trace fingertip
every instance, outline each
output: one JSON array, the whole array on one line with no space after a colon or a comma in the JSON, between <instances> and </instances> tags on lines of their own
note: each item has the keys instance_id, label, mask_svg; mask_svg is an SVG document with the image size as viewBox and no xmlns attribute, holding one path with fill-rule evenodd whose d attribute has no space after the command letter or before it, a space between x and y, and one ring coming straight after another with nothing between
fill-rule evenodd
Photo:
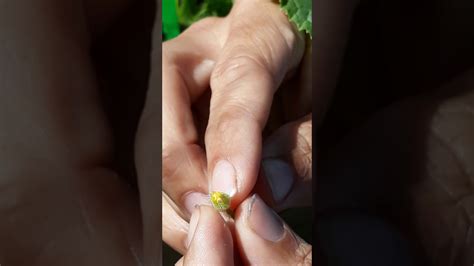
<instances>
[{"instance_id":1,"label":"fingertip","mask_svg":"<svg viewBox=\"0 0 474 266\"><path fill-rule=\"evenodd\" d=\"M277 242L283 237L285 232L284 223L280 217L271 209L270 209L256 193L250 199L250 200L247 204L245 218L247 227L257 234L261 238L273 242Z\"/></svg>"},{"instance_id":2,"label":"fingertip","mask_svg":"<svg viewBox=\"0 0 474 266\"><path fill-rule=\"evenodd\" d=\"M209 195L200 192L196 192L192 191L187 193L183 196L183 204L189 216L187 217L191 217L197 206L204 205L210 205L209 200Z\"/></svg>"},{"instance_id":3,"label":"fingertip","mask_svg":"<svg viewBox=\"0 0 474 266\"><path fill-rule=\"evenodd\" d=\"M239 184L238 180L238 176L235 168L233 164L229 160L221 159L216 164L212 173L211 184L211 191L216 192L221 192L225 193L231 197L232 197L237 193Z\"/></svg>"},{"instance_id":4,"label":"fingertip","mask_svg":"<svg viewBox=\"0 0 474 266\"><path fill-rule=\"evenodd\" d=\"M311 256L312 252L311 245L307 244L292 231L275 212L266 205L260 197L255 194L253 196L245 200L236 211L235 220L235 225L238 244L245 261L249 264L294 265L311 265Z\"/></svg>"},{"instance_id":5,"label":"fingertip","mask_svg":"<svg viewBox=\"0 0 474 266\"><path fill-rule=\"evenodd\" d=\"M219 213L215 211L212 207L206 206L199 206L193 213L191 220L193 225L191 225L188 237L189 241L189 248L184 260L184 265L193 265L198 264L211 265L232 265L233 261L233 243L231 233L226 223Z\"/></svg>"},{"instance_id":6,"label":"fingertip","mask_svg":"<svg viewBox=\"0 0 474 266\"><path fill-rule=\"evenodd\" d=\"M300 119L289 123L281 127L270 136L266 141L263 148L262 176L268 184L275 204L274 207L280 210L286 208L308 206L311 204L312 190L312 115L310 114Z\"/></svg>"},{"instance_id":7,"label":"fingertip","mask_svg":"<svg viewBox=\"0 0 474 266\"><path fill-rule=\"evenodd\" d=\"M267 158L262 161L262 166L265 178L267 178L268 184L272 193L273 200L278 204L282 202L288 195L293 187L296 180L296 176L293 169L290 164L285 161L281 159L275 158Z\"/></svg>"},{"instance_id":8,"label":"fingertip","mask_svg":"<svg viewBox=\"0 0 474 266\"><path fill-rule=\"evenodd\" d=\"M211 170L212 172L210 183L210 192L223 192L230 196L231 199L230 204L230 209L234 210L238 206L241 204L242 200L248 196L255 184L257 179L259 167L252 162L258 162L257 156L250 155L246 157L240 155L236 155L231 157L226 157L230 159L217 159L214 168Z\"/></svg>"}]
</instances>

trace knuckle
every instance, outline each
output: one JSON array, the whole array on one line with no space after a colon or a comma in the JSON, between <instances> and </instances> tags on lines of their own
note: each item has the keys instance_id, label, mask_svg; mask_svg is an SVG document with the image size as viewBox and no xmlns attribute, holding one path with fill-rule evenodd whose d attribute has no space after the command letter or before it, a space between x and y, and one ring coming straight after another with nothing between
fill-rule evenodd
<instances>
[{"instance_id":1,"label":"knuckle","mask_svg":"<svg viewBox=\"0 0 474 266\"><path fill-rule=\"evenodd\" d=\"M201 174L205 172L203 159L204 157L204 153L202 149L199 145L195 144L189 145L172 145L165 147L162 151L162 171L163 185L172 180L176 180L178 178L182 178L186 171L191 171L197 174Z\"/></svg>"},{"instance_id":2,"label":"knuckle","mask_svg":"<svg viewBox=\"0 0 474 266\"><path fill-rule=\"evenodd\" d=\"M412 195L417 195L421 192L427 196L413 198L414 212L417 216L417 226L421 227L429 223L442 221L449 228L457 228L451 231L439 230L435 231L431 230L419 231L425 240L421 244L426 247L444 245L460 246L469 242L466 238L473 223L472 219L466 219L466 214L473 213L472 203L474 198L472 189L458 190L455 184L466 184L474 180L473 168L469 168L472 164L474 157L466 153L465 147L472 147L473 126L474 118L472 110L472 101L470 102L469 95L462 95L449 98L443 98L424 102L432 108L429 114L424 113L425 105L423 109L415 109L418 113L415 121L428 121L427 129L424 141L424 146L420 152L426 158L420 162L426 170L421 176L416 176L423 182L418 182L409 188ZM425 206L430 206L430 215L426 217ZM451 239L449 243L442 243L447 238ZM413 102L417 108L420 102ZM447 258L454 254L446 254Z\"/></svg>"},{"instance_id":3,"label":"knuckle","mask_svg":"<svg viewBox=\"0 0 474 266\"><path fill-rule=\"evenodd\" d=\"M311 176L312 170L312 122L306 122L301 124L297 131L297 140L296 147L293 153L294 164L296 169L297 174L301 177L307 177Z\"/></svg>"},{"instance_id":4,"label":"knuckle","mask_svg":"<svg viewBox=\"0 0 474 266\"><path fill-rule=\"evenodd\" d=\"M163 184L166 184L168 179L173 179L177 172L179 163L175 163L177 162L177 156L175 156L175 154L174 149L170 148L164 148L162 151L162 172Z\"/></svg>"},{"instance_id":5,"label":"knuckle","mask_svg":"<svg viewBox=\"0 0 474 266\"><path fill-rule=\"evenodd\" d=\"M295 252L296 262L297 265L312 265L312 247L309 245L301 241L298 247Z\"/></svg>"},{"instance_id":6,"label":"knuckle","mask_svg":"<svg viewBox=\"0 0 474 266\"><path fill-rule=\"evenodd\" d=\"M259 111L258 101L252 102L252 99L245 99L244 103L242 99L235 99L229 98L223 103L226 106L215 106L216 109L221 109L225 108L225 111L221 112L218 117L219 121L227 120L234 121L239 121L241 124L243 120L247 123L252 123L263 122L258 120L255 114Z\"/></svg>"},{"instance_id":7,"label":"knuckle","mask_svg":"<svg viewBox=\"0 0 474 266\"><path fill-rule=\"evenodd\" d=\"M299 146L305 151L311 151L312 149L312 121L308 121L301 124L298 129L298 136Z\"/></svg>"},{"instance_id":8,"label":"knuckle","mask_svg":"<svg viewBox=\"0 0 474 266\"><path fill-rule=\"evenodd\" d=\"M211 76L211 89L218 88L223 89L230 88L234 88L236 83L244 79L252 78L253 80L273 83L274 80L264 62L259 56L248 54L237 53L237 56L233 56L217 64Z\"/></svg>"},{"instance_id":9,"label":"knuckle","mask_svg":"<svg viewBox=\"0 0 474 266\"><path fill-rule=\"evenodd\" d=\"M258 124L253 117L252 113L245 106L238 104L233 103L225 105L226 110L219 113L217 117L215 117L209 125L206 134L206 143L215 142L216 139L230 143L239 136L243 136L247 134L249 130L253 130L258 129Z\"/></svg>"}]
</instances>

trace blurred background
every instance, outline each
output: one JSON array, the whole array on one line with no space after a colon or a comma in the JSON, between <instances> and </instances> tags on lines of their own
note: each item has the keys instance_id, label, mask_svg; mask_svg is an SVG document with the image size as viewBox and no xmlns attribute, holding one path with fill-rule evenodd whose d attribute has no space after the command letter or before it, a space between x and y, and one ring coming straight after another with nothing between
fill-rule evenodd
<instances>
[{"instance_id":1,"label":"blurred background","mask_svg":"<svg viewBox=\"0 0 474 266\"><path fill-rule=\"evenodd\" d=\"M347 207L360 199L351 195L364 195L370 210L377 209L368 215L372 222L357 226L367 215L340 213L324 219L318 226L314 240L315 250L326 260L331 253L331 248L337 252L348 248L334 246L334 241L345 243L367 259L365 264L356 264L353 253L352 264L335 264L340 265L387 265L385 260L380 264L384 254L374 243L380 243L380 238L370 238L369 234L354 234L358 232L366 233L375 228L381 228L397 239L392 242L400 244L399 250L411 250L411 254L418 253L420 258L416 265L468 265L469 254L474 254L474 249L458 251L466 260L439 259L434 262L426 258L425 250L411 233L409 221L413 221L413 215L407 209L399 216L396 211L411 204L400 198L401 193L381 189L394 183L386 183L378 176L371 178L366 190L360 189L365 179L354 178L358 182L346 182L356 175L373 176L388 169L401 169L410 163L402 159L413 151L407 148L406 153L394 153L390 160L383 161L361 161L346 159L346 165L335 163L334 155L343 140L355 130L370 121L377 112L405 99L421 96L436 90L458 75L474 67L474 2L469 0L363 0L357 10L352 25L350 36L336 90L331 106L321 126L317 129L318 187L314 198L317 210L334 203L338 196ZM154 16L154 1L135 1L133 5L114 27L110 28L94 46L94 55L103 89L103 97L108 106L107 111L116 135L115 166L120 174L128 179L131 186L137 187L133 160L133 137L143 104L148 82L150 39ZM312 235L313 219L310 209L287 210L280 215L308 242L313 243ZM163 39L175 38L185 27L185 22L179 22L178 7L173 0L163 0ZM420 126L424 124L401 119L396 123L389 122L400 130L382 131L387 136L400 139L392 144L393 149L408 145L415 147L418 142L404 139L406 128ZM164 245L164 265L174 265L179 255ZM198 16L202 1L183 2L196 4L187 6L190 21ZM434 215L428 216L434 223L448 216L443 210ZM456 248L447 244L436 252L449 255ZM363 165L380 166L377 170L364 169ZM393 164L392 168L382 167L387 161ZM324 232L346 232L342 234L323 234ZM378 155L386 154L388 150L380 149ZM440 223L448 228L454 222ZM453 237L445 243L457 243ZM351 226L340 221L354 221ZM463 124L455 124L450 127L455 129ZM125 42L122 36L135 36L127 38Z\"/></svg>"}]
</instances>

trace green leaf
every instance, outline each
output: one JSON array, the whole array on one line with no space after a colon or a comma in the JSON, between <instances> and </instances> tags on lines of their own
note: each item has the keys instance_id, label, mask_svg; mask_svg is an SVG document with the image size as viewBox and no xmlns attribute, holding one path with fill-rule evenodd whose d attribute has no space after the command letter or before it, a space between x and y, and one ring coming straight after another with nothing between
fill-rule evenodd
<instances>
[{"instance_id":1,"label":"green leaf","mask_svg":"<svg viewBox=\"0 0 474 266\"><path fill-rule=\"evenodd\" d=\"M164 7L163 8L163 24L165 35L167 35L168 39L177 35L180 31L179 26L185 28L197 21L203 18L211 16L223 17L227 15L232 7L233 3L233 0L163 0ZM312 0L280 0L280 5L283 12L288 16L289 20L293 22L297 26L298 30L306 32L312 39ZM176 19L178 20L178 27L176 24ZM165 11L166 7L168 7L166 14ZM172 1L175 5L171 5Z\"/></svg>"},{"instance_id":2,"label":"green leaf","mask_svg":"<svg viewBox=\"0 0 474 266\"><path fill-rule=\"evenodd\" d=\"M216 16L221 17L226 16L229 12L233 4L232 0L178 0L178 13L179 21L183 26L188 27L193 23L203 18L211 16Z\"/></svg>"},{"instance_id":3,"label":"green leaf","mask_svg":"<svg viewBox=\"0 0 474 266\"><path fill-rule=\"evenodd\" d=\"M282 9L288 17L290 21L294 22L300 31L304 31L312 38L312 0L280 0L280 4Z\"/></svg>"},{"instance_id":4,"label":"green leaf","mask_svg":"<svg viewBox=\"0 0 474 266\"><path fill-rule=\"evenodd\" d=\"M179 35L180 31L180 26L178 22L178 20L176 8L176 4L175 0L163 0L162 9L162 28L164 36L164 40L168 40L173 38Z\"/></svg>"}]
</instances>

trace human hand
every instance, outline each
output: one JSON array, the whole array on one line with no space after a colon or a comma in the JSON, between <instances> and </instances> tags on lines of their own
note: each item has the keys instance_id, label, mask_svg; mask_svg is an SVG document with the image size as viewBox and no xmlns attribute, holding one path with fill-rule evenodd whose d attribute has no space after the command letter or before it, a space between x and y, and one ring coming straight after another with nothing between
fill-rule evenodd
<instances>
[{"instance_id":1,"label":"human hand","mask_svg":"<svg viewBox=\"0 0 474 266\"><path fill-rule=\"evenodd\" d=\"M122 1L114 1L111 5L103 1L72 1L49 0L45 1L5 1L0 4L0 214L0 265L139 265L141 258L141 241L139 207L136 195L109 165L112 156L111 133L100 102L90 54L90 44L96 40L90 33L107 26L101 22L109 22L123 9ZM95 7L103 4L113 17L102 16L99 22L95 20Z\"/></svg>"},{"instance_id":2,"label":"human hand","mask_svg":"<svg viewBox=\"0 0 474 266\"><path fill-rule=\"evenodd\" d=\"M156 191L161 171L163 175L163 190L166 194L163 199L163 239L178 251L185 253L184 241L187 230L187 222L194 205L208 201L209 189L232 193L232 208L236 207L252 190L257 179L261 158L262 132L269 114L274 93L289 72L297 67L304 51L304 42L301 34L296 31L276 4L270 1L237 1L229 16L225 18L209 18L195 24L175 39L163 44L163 73L157 73L157 66L152 72L149 92L137 135L136 160L145 226L145 243L146 254L157 254L156 242L160 239L158 208L155 203L159 201ZM161 64L161 43L156 42L153 62ZM163 154L163 171L155 167L157 158ZM163 124L163 137L159 138L161 133L159 124ZM163 85L163 101L161 102L161 85ZM146 246L155 246L147 250ZM163 122L161 115L163 109Z\"/></svg>"},{"instance_id":3,"label":"human hand","mask_svg":"<svg viewBox=\"0 0 474 266\"><path fill-rule=\"evenodd\" d=\"M309 206L312 201L312 160L311 156L312 144L312 126L311 117L307 116L299 121L293 122L283 127L267 139L263 148L264 160L270 160L269 164L270 170L260 175L255 188L253 191L258 193L272 209L281 210L293 207ZM176 235L180 234L184 234L183 245L184 255L186 252L186 234L188 230L187 222L173 211L172 203L165 198L163 204L163 212L169 215L163 217L163 223L175 226L167 229ZM268 185L273 182L279 185ZM179 241L175 244L181 244Z\"/></svg>"},{"instance_id":4,"label":"human hand","mask_svg":"<svg viewBox=\"0 0 474 266\"><path fill-rule=\"evenodd\" d=\"M439 265L470 265L474 259L473 252L472 216L474 203L472 181L472 168L474 164L473 143L473 120L472 111L474 95L472 88L474 84L474 71L471 69L434 91L400 101L379 112L364 125L347 136L327 159L320 163L319 188L317 192L318 208L324 211L350 209L378 215L398 229L402 237L409 240L411 252L414 256L414 265L426 264Z\"/></svg>"},{"instance_id":5,"label":"human hand","mask_svg":"<svg viewBox=\"0 0 474 266\"><path fill-rule=\"evenodd\" d=\"M201 206L196 208L191 217L190 228L187 238L188 249L185 255L178 261L177 265L195 265L199 264L214 265L239 265L234 263L234 257L239 256L242 262L246 265L312 265L312 247L294 233L271 208L267 206L259 196L255 194L244 201L236 210L235 220L226 222L219 213L209 206ZM234 241L231 235L234 231Z\"/></svg>"}]
</instances>

